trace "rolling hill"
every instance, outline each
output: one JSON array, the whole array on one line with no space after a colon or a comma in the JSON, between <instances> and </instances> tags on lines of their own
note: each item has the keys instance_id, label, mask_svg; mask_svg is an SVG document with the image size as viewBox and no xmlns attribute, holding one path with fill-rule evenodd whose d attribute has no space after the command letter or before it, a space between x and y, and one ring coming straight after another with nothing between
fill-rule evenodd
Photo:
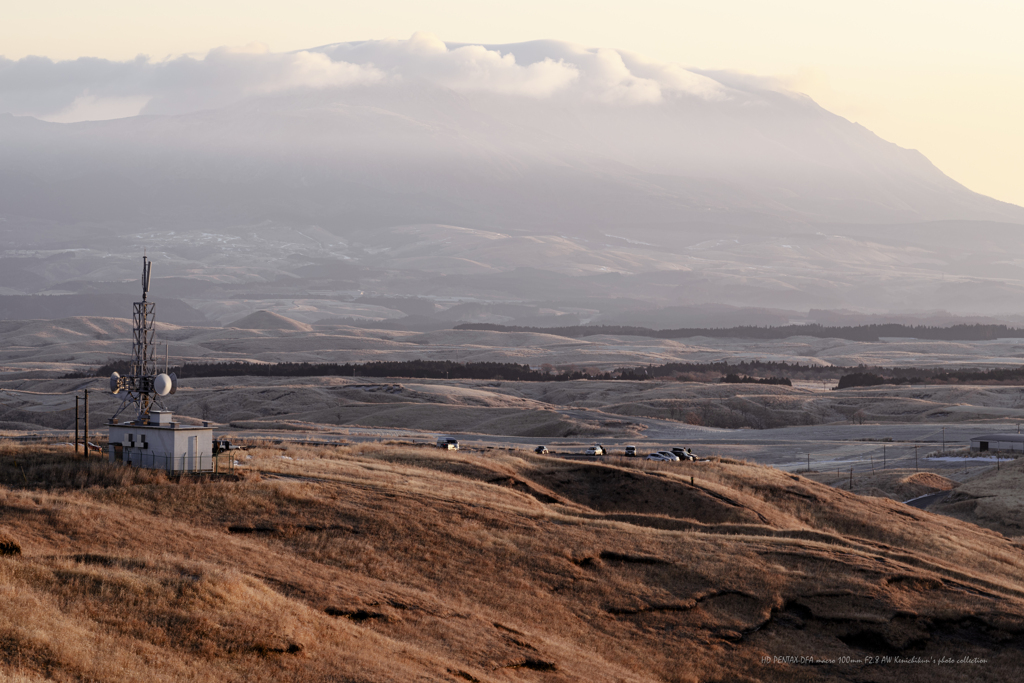
<instances>
[{"instance_id":1,"label":"rolling hill","mask_svg":"<svg viewBox=\"0 0 1024 683\"><path fill-rule=\"evenodd\" d=\"M1023 661L1024 591L1018 571L1022 548L996 533L880 498L864 498L769 468L731 461L638 467L568 462L516 452L441 453L435 449L368 444L356 448L254 450L232 476L178 479L94 461L70 460L66 447L3 447L0 494L4 512L0 544L0 629L5 675L117 680L232 679L257 675L264 680L590 680L599 681L792 680L949 681L980 677L1013 681Z\"/></svg>"}]
</instances>

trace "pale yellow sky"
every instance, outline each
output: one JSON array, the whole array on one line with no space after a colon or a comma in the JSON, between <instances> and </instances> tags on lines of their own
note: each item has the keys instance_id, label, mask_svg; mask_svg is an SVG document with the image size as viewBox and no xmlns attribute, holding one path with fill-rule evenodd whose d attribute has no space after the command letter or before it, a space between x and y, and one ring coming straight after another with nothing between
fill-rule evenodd
<instances>
[{"instance_id":1,"label":"pale yellow sky","mask_svg":"<svg viewBox=\"0 0 1024 683\"><path fill-rule=\"evenodd\" d=\"M827 0L723 0L694 2L654 0L485 0L362 0L358 2L315 0L184 0L140 2L136 0L3 0L0 25L0 54L11 60L34 54L62 60L86 56L124 60L143 53L155 59L186 53L201 54L214 47L261 42L280 52L342 41L407 37L416 31L429 31L447 41L497 43L547 38L634 51L657 59L705 69L728 69L780 78L834 112L859 123L898 145L919 150L950 176L977 192L1024 206L1024 38L1024 0L859 0L854 2Z\"/></svg>"}]
</instances>

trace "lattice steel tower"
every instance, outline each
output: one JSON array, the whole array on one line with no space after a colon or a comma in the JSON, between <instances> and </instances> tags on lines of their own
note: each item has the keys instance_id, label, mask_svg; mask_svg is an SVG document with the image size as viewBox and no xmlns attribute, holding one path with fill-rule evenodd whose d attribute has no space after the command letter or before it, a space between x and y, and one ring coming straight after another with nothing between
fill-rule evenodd
<instances>
[{"instance_id":1,"label":"lattice steel tower","mask_svg":"<svg viewBox=\"0 0 1024 683\"><path fill-rule=\"evenodd\" d=\"M136 421L147 421L153 404L163 408L157 397L175 393L177 381L176 375L156 374L155 357L155 304L147 300L150 287L152 262L143 256L142 287L143 291L142 300L133 304L133 337L132 356L129 374L122 376L115 372L110 377L110 388L113 393L127 392L112 420L116 419L128 406L133 405L137 407Z\"/></svg>"}]
</instances>

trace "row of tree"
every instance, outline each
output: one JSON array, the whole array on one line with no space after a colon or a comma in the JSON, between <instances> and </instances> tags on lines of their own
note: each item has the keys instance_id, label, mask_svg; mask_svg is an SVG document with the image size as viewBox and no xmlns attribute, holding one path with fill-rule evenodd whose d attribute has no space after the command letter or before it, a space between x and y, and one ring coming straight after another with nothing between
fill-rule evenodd
<instances>
[{"instance_id":1,"label":"row of tree","mask_svg":"<svg viewBox=\"0 0 1024 683\"><path fill-rule=\"evenodd\" d=\"M777 385L792 386L792 382L789 378L775 377L758 378L738 375L733 372L724 376L721 380L722 383L747 383L756 384Z\"/></svg>"},{"instance_id":2,"label":"row of tree","mask_svg":"<svg viewBox=\"0 0 1024 683\"><path fill-rule=\"evenodd\" d=\"M411 360L407 361L375 361L361 364L313 363L306 362L264 363L243 362L189 363L168 368L168 372L176 374L180 378L251 376L280 377L356 376L378 378L397 377L443 379L469 379L523 381L567 381L579 379L616 379L611 373L577 370L558 372L535 370L526 364L487 362L474 362L460 363L452 361ZM70 373L66 378L80 378L90 376L108 376L115 371L123 375L130 372L130 363L126 360L113 360L90 373Z\"/></svg>"},{"instance_id":3,"label":"row of tree","mask_svg":"<svg viewBox=\"0 0 1024 683\"><path fill-rule=\"evenodd\" d=\"M743 361L739 363L673 363L619 368L603 372L596 368L556 367L546 364L535 370L526 364L490 362L465 362L419 359L404 361L375 361L361 364L345 363L265 363L241 362L189 363L168 368L180 378L251 376L278 377L304 377L337 376L385 378L389 377L526 381L619 380L639 381L659 379L664 380L771 384L792 386L793 379L834 381L838 376L840 388L889 384L951 383L1024 384L1024 367L1001 369L966 368L955 370L928 368L884 368L863 366L847 367L793 364L774 361ZM128 360L113 360L92 371L67 374L65 378L105 377L116 371L123 375L131 372Z\"/></svg>"},{"instance_id":4,"label":"row of tree","mask_svg":"<svg viewBox=\"0 0 1024 683\"><path fill-rule=\"evenodd\" d=\"M840 378L837 389L885 385L942 384L960 383L969 384L1024 384L1024 367L1004 369L963 369L951 371L935 369L903 368L891 369L885 374L870 372L857 372L844 375Z\"/></svg>"}]
</instances>

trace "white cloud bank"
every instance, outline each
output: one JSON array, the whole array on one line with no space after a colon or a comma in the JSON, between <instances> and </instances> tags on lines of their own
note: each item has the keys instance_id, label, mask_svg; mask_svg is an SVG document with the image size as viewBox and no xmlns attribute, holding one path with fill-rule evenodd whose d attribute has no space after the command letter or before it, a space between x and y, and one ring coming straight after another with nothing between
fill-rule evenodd
<instances>
[{"instance_id":1,"label":"white cloud bank","mask_svg":"<svg viewBox=\"0 0 1024 683\"><path fill-rule=\"evenodd\" d=\"M111 119L142 114L174 114L220 107L248 97L293 91L351 87L385 83L394 85L422 81L459 92L483 92L538 99L564 97L621 105L652 105L674 97L694 97L711 100L729 97L730 88L715 79L675 65L651 61L637 55L604 48L590 49L554 41L497 46L447 44L432 35L419 32L407 40L382 40L338 44L292 53L274 53L259 43L241 48L216 48L201 58L185 56L155 62L144 56L123 63L91 58L55 62L39 56L13 61L0 57L0 113L28 115L56 122Z\"/></svg>"}]
</instances>

